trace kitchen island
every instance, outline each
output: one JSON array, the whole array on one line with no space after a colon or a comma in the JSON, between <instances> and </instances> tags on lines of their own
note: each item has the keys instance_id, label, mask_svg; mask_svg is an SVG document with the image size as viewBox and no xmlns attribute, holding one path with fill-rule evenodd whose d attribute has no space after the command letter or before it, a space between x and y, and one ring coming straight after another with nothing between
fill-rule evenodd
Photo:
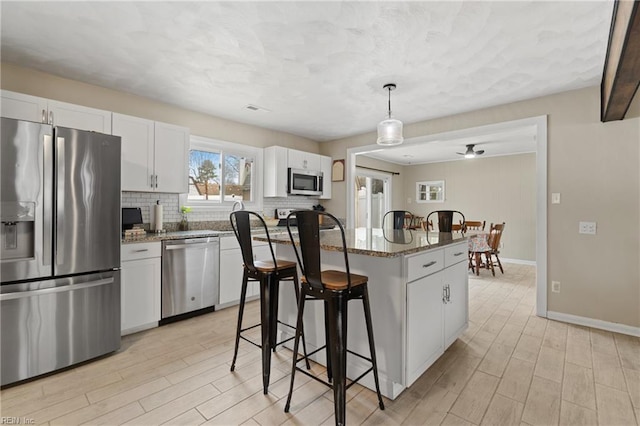
<instances>
[{"instance_id":1,"label":"kitchen island","mask_svg":"<svg viewBox=\"0 0 640 426\"><path fill-rule=\"evenodd\" d=\"M351 272L369 277L369 291L381 389L382 394L393 400L434 363L468 326L468 307L467 238L456 234L403 230L398 231L363 228L345 230ZM348 349L367 356L369 352L362 304L353 301L349 304L348 327ZM306 303L304 321L306 340L309 352L325 343L324 310L320 303ZM339 230L321 231L323 269L344 269L344 258ZM297 309L293 292L281 291L279 297L279 320L289 324L295 324ZM296 260L288 232L270 234L272 242L277 243L277 258ZM356 378L369 367L368 363L349 354L347 373L349 378ZM361 380L362 384L374 390L373 377L369 374ZM317 361L326 366L325 351L316 354ZM279 333L293 335L290 329L282 328ZM266 241L265 237L256 237L255 240Z\"/></svg>"}]
</instances>

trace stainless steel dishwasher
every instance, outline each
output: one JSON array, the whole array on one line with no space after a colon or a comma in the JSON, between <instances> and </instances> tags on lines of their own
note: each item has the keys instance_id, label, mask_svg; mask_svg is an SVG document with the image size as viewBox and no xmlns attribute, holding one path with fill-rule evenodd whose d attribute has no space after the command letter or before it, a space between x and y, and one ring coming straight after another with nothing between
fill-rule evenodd
<instances>
[{"instance_id":1,"label":"stainless steel dishwasher","mask_svg":"<svg viewBox=\"0 0 640 426\"><path fill-rule=\"evenodd\" d=\"M220 241L218 236L210 237L162 241L162 319L171 317L213 307L219 301L219 255Z\"/></svg>"}]
</instances>

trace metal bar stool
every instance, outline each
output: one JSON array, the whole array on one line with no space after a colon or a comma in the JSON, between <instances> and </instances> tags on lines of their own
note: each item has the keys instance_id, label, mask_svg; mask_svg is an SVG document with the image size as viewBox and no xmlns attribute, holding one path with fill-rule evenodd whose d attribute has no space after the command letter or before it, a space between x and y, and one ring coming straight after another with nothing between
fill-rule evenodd
<instances>
[{"instance_id":1,"label":"metal bar stool","mask_svg":"<svg viewBox=\"0 0 640 426\"><path fill-rule=\"evenodd\" d=\"M230 370L234 371L238 352L239 342L242 339L262 349L263 391L267 395L270 375L271 351L275 352L277 346L294 339L292 337L280 342L276 342L277 323L292 328L292 326L277 320L279 285L280 281L293 281L296 297L299 301L300 295L296 262L276 259L266 224L261 216L253 211L240 210L230 213L230 222L241 249L243 260L243 277L239 307L237 329L233 359ZM260 281L260 300L261 322L242 329L242 324L248 281ZM268 241L272 260L255 260L253 254L251 220L253 216L262 226L260 233L266 234ZM242 335L242 333L261 325L261 344L256 343ZM302 345L305 356L306 356L306 345ZM308 361L306 368L310 368Z\"/></svg>"},{"instance_id":2,"label":"metal bar stool","mask_svg":"<svg viewBox=\"0 0 640 426\"><path fill-rule=\"evenodd\" d=\"M346 390L372 370L380 409L385 410L380 390L374 340L367 285L368 277L350 273L344 229L338 220L332 215L325 212L307 210L293 211L288 217L296 217L299 240L299 251L289 225L287 227L302 274L301 296L299 302L290 387L284 411L289 413L296 371L299 371L324 384L333 388L334 398L335 421L337 425L344 425L346 420ZM297 352L303 328L303 314L306 301L324 301L325 317L326 344L298 360ZM321 270L321 256L319 218L323 218L323 224L330 220L336 224L340 231L342 242L346 272L335 270ZM370 359L347 349L347 334L348 302L355 299L362 300L364 310L370 353ZM324 381L297 366L299 362L324 349L327 351L327 373L330 383ZM372 363L371 367L349 384L346 383L347 352Z\"/></svg>"},{"instance_id":3,"label":"metal bar stool","mask_svg":"<svg viewBox=\"0 0 640 426\"><path fill-rule=\"evenodd\" d=\"M462 217L461 224L465 222L465 218L464 214L458 211L452 210L438 210L430 212L427 216L426 221L428 224L431 216L431 215L436 214L438 218L438 224L439 232L452 232L454 226L453 221L453 217L454 213L459 213ZM456 230L458 229L463 233L465 232L464 227L460 224L459 228L456 226Z\"/></svg>"}]
</instances>

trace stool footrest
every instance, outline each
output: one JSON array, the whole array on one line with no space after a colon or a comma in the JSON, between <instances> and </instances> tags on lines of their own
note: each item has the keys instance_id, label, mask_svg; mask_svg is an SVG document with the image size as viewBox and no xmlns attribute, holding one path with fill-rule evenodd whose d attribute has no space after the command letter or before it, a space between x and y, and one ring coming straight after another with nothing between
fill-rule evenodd
<instances>
[{"instance_id":1,"label":"stool footrest","mask_svg":"<svg viewBox=\"0 0 640 426\"><path fill-rule=\"evenodd\" d=\"M332 384L319 378L313 374L297 366L298 363L307 359L311 356L318 352L326 349L326 345L324 345L311 352L307 354L307 357L303 356L295 361L296 367L295 365L296 370L314 379L319 382L324 384L329 387L333 386ZM373 364L372 366L355 379L353 380L347 379L351 382L346 385L345 389L349 389L352 385L356 383L362 378L369 373L373 371ZM347 352L353 355L372 363L371 359L350 350L347 350Z\"/></svg>"}]
</instances>

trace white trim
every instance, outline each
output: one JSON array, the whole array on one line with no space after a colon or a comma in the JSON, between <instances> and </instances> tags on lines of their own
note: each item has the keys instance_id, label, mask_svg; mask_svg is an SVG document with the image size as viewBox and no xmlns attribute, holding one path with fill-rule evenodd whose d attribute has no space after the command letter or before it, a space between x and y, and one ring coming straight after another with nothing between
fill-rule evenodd
<instances>
[{"instance_id":1,"label":"white trim","mask_svg":"<svg viewBox=\"0 0 640 426\"><path fill-rule=\"evenodd\" d=\"M535 261L530 260L516 259L504 258L500 257L500 261L503 263L517 264L533 266L537 266L537 262Z\"/></svg>"},{"instance_id":2,"label":"white trim","mask_svg":"<svg viewBox=\"0 0 640 426\"><path fill-rule=\"evenodd\" d=\"M629 326L629 325L619 323L615 323L601 320L552 311L547 311L547 318L550 319L569 323L589 327L633 336L640 337L640 327Z\"/></svg>"},{"instance_id":3,"label":"white trim","mask_svg":"<svg viewBox=\"0 0 640 426\"><path fill-rule=\"evenodd\" d=\"M532 117L442 133L422 136L405 140L405 142L413 143L418 141L425 142L441 139L449 139L466 137L481 134L490 133L511 128L532 125L536 127L536 259L536 315L543 317L547 316L547 202L547 114L542 116ZM371 145L348 148L346 158L346 176L347 188L346 193L347 219L347 227L353 227L355 222L355 214L353 206L354 192L353 178L355 173L355 156L360 153L371 152L384 149L377 145Z\"/></svg>"},{"instance_id":4,"label":"white trim","mask_svg":"<svg viewBox=\"0 0 640 426\"><path fill-rule=\"evenodd\" d=\"M244 201L245 208L257 211L262 211L263 207L263 149L251 146L195 135L190 135L189 151L192 149L213 151L218 150L232 154L250 157L254 160L252 183L253 201ZM233 201L223 201L216 203L211 203L189 200L186 192L179 194L179 206L187 205L191 207L193 213L216 212L225 212L230 211Z\"/></svg>"}]
</instances>

